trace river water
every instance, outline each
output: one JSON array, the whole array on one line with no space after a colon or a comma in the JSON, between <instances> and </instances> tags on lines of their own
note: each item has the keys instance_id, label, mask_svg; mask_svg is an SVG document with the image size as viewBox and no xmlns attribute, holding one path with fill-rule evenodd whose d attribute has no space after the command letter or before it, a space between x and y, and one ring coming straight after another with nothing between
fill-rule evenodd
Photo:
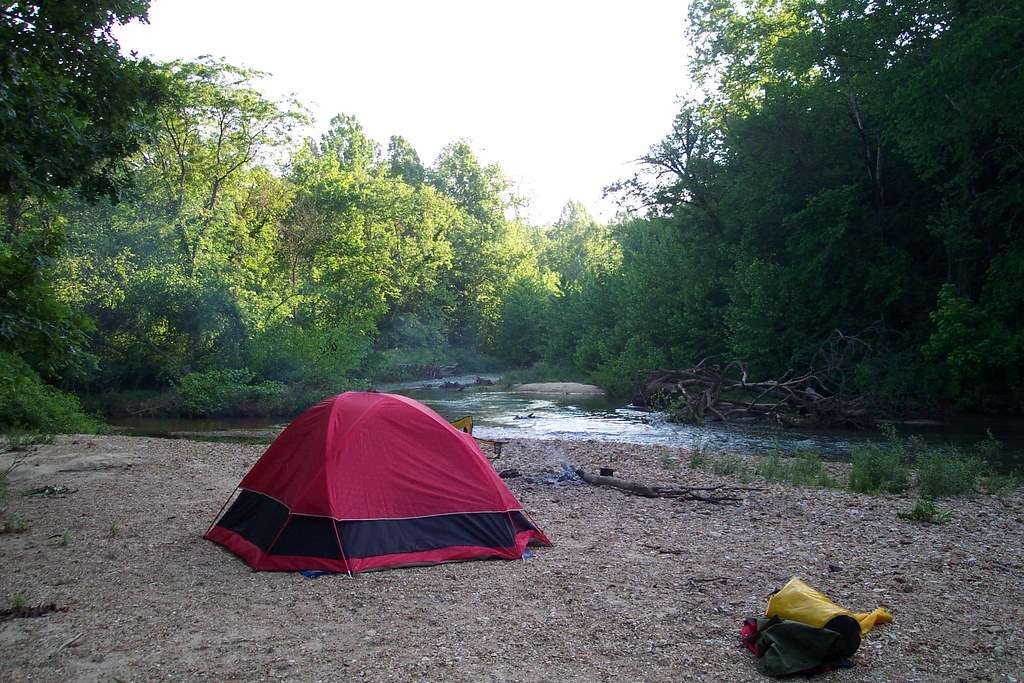
<instances>
[{"instance_id":1,"label":"river water","mask_svg":"<svg viewBox=\"0 0 1024 683\"><path fill-rule=\"evenodd\" d=\"M423 380L378 386L379 390L403 394L423 402L450 420L472 414L475 424L474 435L490 439L525 438L611 441L686 447L702 444L715 450L745 453L775 450L790 452L800 449L811 449L826 457L845 459L853 445L881 437L873 432L818 431L761 426L676 424L668 422L663 414L648 412L602 397L520 394L500 386L472 386L459 391L438 389L439 380ZM255 418L206 420L137 418L114 420L115 426L128 433L188 436L212 433L223 438L237 437L270 440L277 428L289 422L287 418ZM921 422L896 425L899 432L920 436L928 442L966 444L984 439L988 429L1013 452L1024 452L1024 421L993 418L972 418L946 422ZM473 383L475 376L445 378L447 382ZM486 379L497 380L497 375L483 375Z\"/></svg>"}]
</instances>

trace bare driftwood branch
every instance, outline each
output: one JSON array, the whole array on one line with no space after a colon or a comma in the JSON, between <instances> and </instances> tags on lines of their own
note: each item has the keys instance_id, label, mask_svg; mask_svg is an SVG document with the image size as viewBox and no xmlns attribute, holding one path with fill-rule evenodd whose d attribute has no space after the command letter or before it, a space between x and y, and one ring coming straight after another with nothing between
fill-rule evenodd
<instances>
[{"instance_id":1,"label":"bare driftwood branch","mask_svg":"<svg viewBox=\"0 0 1024 683\"><path fill-rule=\"evenodd\" d=\"M691 368L655 371L643 384L635 400L636 404L667 408L677 420L691 422L717 421L722 422L767 421L784 426L862 427L869 426L880 409L872 396L850 392L847 376L850 359L864 354L871 349L864 341L836 330L828 337L811 359L809 368L801 374L789 370L777 379L751 381L746 365L738 360L720 364L705 358Z\"/></svg>"},{"instance_id":2,"label":"bare driftwood branch","mask_svg":"<svg viewBox=\"0 0 1024 683\"><path fill-rule=\"evenodd\" d=\"M581 469L577 469L576 473L585 483L595 486L604 486L612 488L634 495L650 498L665 498L686 499L715 504L734 503L740 502L742 498L727 493L742 491L760 491L760 488L748 487L718 486L704 487L653 486L609 476L593 475ZM727 495L716 495L717 491Z\"/></svg>"}]
</instances>

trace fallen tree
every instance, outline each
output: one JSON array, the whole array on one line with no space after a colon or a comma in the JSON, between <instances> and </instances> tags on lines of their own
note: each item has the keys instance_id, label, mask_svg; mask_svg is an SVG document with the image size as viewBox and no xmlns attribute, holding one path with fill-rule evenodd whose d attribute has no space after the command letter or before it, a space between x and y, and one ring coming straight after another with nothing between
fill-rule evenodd
<instances>
[{"instance_id":1,"label":"fallen tree","mask_svg":"<svg viewBox=\"0 0 1024 683\"><path fill-rule=\"evenodd\" d=\"M732 422L768 421L784 426L804 426L862 428L872 425L881 412L879 403L870 395L852 391L847 383L844 359L850 357L850 349L862 344L858 339L835 332L823 345L807 371L798 374L791 371L779 378L756 381L750 379L746 365L740 361L717 363L706 358L691 368L658 371L650 375L642 384L634 400L635 404L667 410L673 420L700 423L707 421Z\"/></svg>"},{"instance_id":2,"label":"fallen tree","mask_svg":"<svg viewBox=\"0 0 1024 683\"><path fill-rule=\"evenodd\" d=\"M733 493L740 491L761 491L761 488L728 486L722 485L706 487L654 486L630 481L615 477L590 474L581 469L576 469L576 474L581 480L590 485L611 487L632 495L650 498L668 498L685 499L714 504L720 504L739 503L743 499Z\"/></svg>"}]
</instances>

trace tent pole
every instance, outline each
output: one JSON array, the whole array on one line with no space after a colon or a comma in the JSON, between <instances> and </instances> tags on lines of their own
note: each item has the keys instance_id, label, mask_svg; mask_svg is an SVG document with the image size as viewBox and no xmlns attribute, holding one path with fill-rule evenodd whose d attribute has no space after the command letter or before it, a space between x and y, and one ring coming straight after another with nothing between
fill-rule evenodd
<instances>
[{"instance_id":1,"label":"tent pole","mask_svg":"<svg viewBox=\"0 0 1024 683\"><path fill-rule=\"evenodd\" d=\"M290 522L292 515L293 514L289 511L285 521L280 528L271 543L268 547L266 551L263 552L261 559L269 555L276 543L280 535Z\"/></svg>"},{"instance_id":2,"label":"tent pole","mask_svg":"<svg viewBox=\"0 0 1024 683\"><path fill-rule=\"evenodd\" d=\"M518 511L533 525L535 531L539 533L549 545L553 546L554 544L548 539L546 535L540 528L532 517L531 517L524 507Z\"/></svg>"},{"instance_id":3,"label":"tent pole","mask_svg":"<svg viewBox=\"0 0 1024 683\"><path fill-rule=\"evenodd\" d=\"M514 522L511 516L511 510L506 510L506 515L508 519L510 526L510 531L512 535L513 546L516 547L517 536L516 527ZM523 559L522 554L519 559L521 560ZM525 555L525 548L524 553Z\"/></svg>"},{"instance_id":4,"label":"tent pole","mask_svg":"<svg viewBox=\"0 0 1024 683\"><path fill-rule=\"evenodd\" d=\"M236 486L236 487L225 501L221 508L212 521L207 530L204 534L204 538L208 535L215 525L220 518L222 513L239 489L240 488Z\"/></svg>"},{"instance_id":5,"label":"tent pole","mask_svg":"<svg viewBox=\"0 0 1024 683\"><path fill-rule=\"evenodd\" d=\"M339 550L339 552L345 565L347 574L348 574L349 578L353 578L353 576L348 562L343 550L338 529L338 520L334 520L332 519L335 535Z\"/></svg>"}]
</instances>

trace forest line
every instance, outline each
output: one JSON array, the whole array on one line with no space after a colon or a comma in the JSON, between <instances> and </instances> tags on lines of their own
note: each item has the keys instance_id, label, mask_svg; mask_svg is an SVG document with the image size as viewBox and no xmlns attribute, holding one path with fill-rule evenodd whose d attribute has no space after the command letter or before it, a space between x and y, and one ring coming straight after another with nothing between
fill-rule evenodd
<instances>
[{"instance_id":1,"label":"forest line","mask_svg":"<svg viewBox=\"0 0 1024 683\"><path fill-rule=\"evenodd\" d=\"M237 411L286 414L369 379L401 378L431 366L459 363L469 371L520 366L540 378L590 380L624 396L652 369L688 367L709 356L742 360L761 378L804 367L836 329L863 342L847 371L859 390L905 406L1018 413L1024 408L1024 201L1024 124L1016 108L1024 98L1024 9L1000 2L693 2L687 30L695 50L690 72L704 96L684 102L666 137L641 156L637 174L607 188L622 201L623 213L606 226L571 201L553 226L529 225L521 201L498 165L481 163L469 143L456 140L425 164L410 141L396 134L386 144L370 139L356 118L339 113L320 138L296 138L310 121L300 102L271 100L254 85L261 73L213 59L159 64L119 54L109 27L145 13L145 3L112 1L68 18L36 9L30 24L4 19L16 56L5 63L2 200L5 209L0 248L0 427L57 431L89 427L74 395L130 402L136 394L176 392L175 410L198 415ZM63 56L79 54L74 69Z\"/></svg>"}]
</instances>

